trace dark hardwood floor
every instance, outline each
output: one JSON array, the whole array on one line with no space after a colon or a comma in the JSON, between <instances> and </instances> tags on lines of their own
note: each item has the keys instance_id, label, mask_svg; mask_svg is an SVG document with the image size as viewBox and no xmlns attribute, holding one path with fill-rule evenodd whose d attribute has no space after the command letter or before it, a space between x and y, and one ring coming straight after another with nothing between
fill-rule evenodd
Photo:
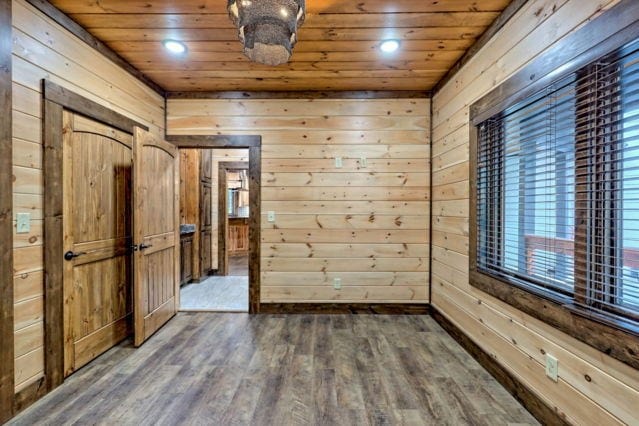
<instances>
[{"instance_id":1,"label":"dark hardwood floor","mask_svg":"<svg viewBox=\"0 0 639 426\"><path fill-rule=\"evenodd\" d=\"M11 424L22 425L44 424L193 425L368 425L398 424L477 425L536 424L535 419L428 316L312 315L268 315L181 313L138 350L127 344L116 347L73 375L59 388L15 419Z\"/></svg>"}]
</instances>

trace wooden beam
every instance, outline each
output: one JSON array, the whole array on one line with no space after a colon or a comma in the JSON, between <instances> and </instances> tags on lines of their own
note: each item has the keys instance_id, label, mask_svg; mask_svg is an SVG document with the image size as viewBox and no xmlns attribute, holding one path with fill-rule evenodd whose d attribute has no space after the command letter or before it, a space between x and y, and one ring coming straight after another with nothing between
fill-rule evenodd
<instances>
[{"instance_id":1,"label":"wooden beam","mask_svg":"<svg viewBox=\"0 0 639 426\"><path fill-rule=\"evenodd\" d=\"M132 134L136 126L148 132L148 127L106 107L77 94L48 80L43 80L43 95L45 99L62 106L66 109L87 116L123 131Z\"/></svg>"},{"instance_id":2,"label":"wooden beam","mask_svg":"<svg viewBox=\"0 0 639 426\"><path fill-rule=\"evenodd\" d=\"M223 92L167 92L166 99L398 99L431 98L431 91L303 91L269 92L270 91L258 92L225 91Z\"/></svg>"},{"instance_id":3,"label":"wooden beam","mask_svg":"<svg viewBox=\"0 0 639 426\"><path fill-rule=\"evenodd\" d=\"M261 136L257 135L171 135L166 135L165 139L180 148L248 148L261 146Z\"/></svg>"},{"instance_id":4,"label":"wooden beam","mask_svg":"<svg viewBox=\"0 0 639 426\"><path fill-rule=\"evenodd\" d=\"M548 406L535 394L521 383L518 379L502 366L488 353L475 343L454 324L450 321L434 307L431 307L431 315L448 334L454 339L485 369L534 416L539 420L541 424L556 425L566 425L570 424L564 418L560 417L554 409Z\"/></svg>"},{"instance_id":5,"label":"wooden beam","mask_svg":"<svg viewBox=\"0 0 639 426\"><path fill-rule=\"evenodd\" d=\"M432 93L435 94L441 90L470 60L485 46L487 42L499 32L504 26L529 0L513 0L486 30L464 54L448 71L440 81L432 88Z\"/></svg>"},{"instance_id":6,"label":"wooden beam","mask_svg":"<svg viewBox=\"0 0 639 426\"><path fill-rule=\"evenodd\" d=\"M0 171L0 191L3 195L0 199L0 374L0 423L6 422L13 415L14 385L14 299L13 268L13 203L12 144L12 0L0 0Z\"/></svg>"},{"instance_id":7,"label":"wooden beam","mask_svg":"<svg viewBox=\"0 0 639 426\"><path fill-rule=\"evenodd\" d=\"M131 75L159 94L165 97L165 90L139 70L130 64L123 58L104 43L96 38L67 15L45 0L27 0L27 2L71 33L90 46L119 66Z\"/></svg>"}]
</instances>

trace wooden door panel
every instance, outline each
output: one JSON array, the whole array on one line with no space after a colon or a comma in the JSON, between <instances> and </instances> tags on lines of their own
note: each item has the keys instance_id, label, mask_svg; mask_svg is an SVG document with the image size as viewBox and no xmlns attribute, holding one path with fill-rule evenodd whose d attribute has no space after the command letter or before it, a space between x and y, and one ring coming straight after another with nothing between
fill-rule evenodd
<instances>
[{"instance_id":1,"label":"wooden door panel","mask_svg":"<svg viewBox=\"0 0 639 426\"><path fill-rule=\"evenodd\" d=\"M63 117L65 132L63 138L64 252L71 252L78 256L65 262L63 283L64 303L64 375L68 375L125 338L131 330L132 299L130 246L132 241L131 177L132 169L132 136L84 117L65 111Z\"/></svg>"},{"instance_id":2,"label":"wooden door panel","mask_svg":"<svg viewBox=\"0 0 639 426\"><path fill-rule=\"evenodd\" d=\"M212 226L212 186L205 184L201 184L201 224L203 230L210 230Z\"/></svg>"},{"instance_id":3,"label":"wooden door panel","mask_svg":"<svg viewBox=\"0 0 639 426\"><path fill-rule=\"evenodd\" d=\"M134 213L134 243L139 247L134 256L134 344L139 346L154 333L176 313L179 302L179 235L179 160L177 148L140 129L136 129L133 150L135 172L133 181Z\"/></svg>"}]
</instances>

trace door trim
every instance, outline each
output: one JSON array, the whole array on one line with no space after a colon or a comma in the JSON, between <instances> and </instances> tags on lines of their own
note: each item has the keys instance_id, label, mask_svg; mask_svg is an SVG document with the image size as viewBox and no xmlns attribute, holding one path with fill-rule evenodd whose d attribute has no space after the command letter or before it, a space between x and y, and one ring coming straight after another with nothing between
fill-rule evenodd
<instances>
[{"instance_id":1,"label":"door trim","mask_svg":"<svg viewBox=\"0 0 639 426\"><path fill-rule=\"evenodd\" d=\"M228 218L227 191L228 187L227 182L227 174L229 170L249 170L249 162L219 162L218 177L218 264L217 275L228 275L228 249L227 245L228 229ZM250 192L249 197L250 200Z\"/></svg>"},{"instance_id":2,"label":"door trim","mask_svg":"<svg viewBox=\"0 0 639 426\"><path fill-rule=\"evenodd\" d=\"M11 172L13 163L12 150L12 0L0 0L0 169L4 170L0 175L0 192L7 195L0 198L0 339L2 343L0 353L0 424L10 419L13 413L14 397L14 362L14 315L13 250L13 185Z\"/></svg>"},{"instance_id":3,"label":"door trim","mask_svg":"<svg viewBox=\"0 0 639 426\"><path fill-rule=\"evenodd\" d=\"M226 148L234 148L238 149L245 148L249 150L249 253L249 314L257 314L260 310L260 283L261 261L261 154L262 136L256 135L166 135L165 140L174 144L179 148L211 148L215 149Z\"/></svg>"},{"instance_id":4,"label":"door trim","mask_svg":"<svg viewBox=\"0 0 639 426\"><path fill-rule=\"evenodd\" d=\"M44 149L43 164L44 186L44 269L45 273L44 300L45 361L44 384L40 384L31 398L35 400L60 385L64 380L64 361L63 278L64 263L63 256L63 132L63 111L67 110L121 130L132 135L136 126L148 131L148 127L86 98L47 80L42 80L43 106L43 137Z\"/></svg>"}]
</instances>

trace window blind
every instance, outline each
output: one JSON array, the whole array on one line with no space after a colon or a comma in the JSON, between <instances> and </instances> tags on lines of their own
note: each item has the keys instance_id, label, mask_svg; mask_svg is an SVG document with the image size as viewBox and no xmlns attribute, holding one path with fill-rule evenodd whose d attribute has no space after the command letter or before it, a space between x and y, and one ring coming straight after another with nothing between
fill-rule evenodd
<instances>
[{"instance_id":1,"label":"window blind","mask_svg":"<svg viewBox=\"0 0 639 426\"><path fill-rule=\"evenodd\" d=\"M477 269L515 284L573 300L577 304L599 314L635 317L639 312L639 42L635 42L582 68L483 122L478 125L476 194L477 236Z\"/></svg>"}]
</instances>

